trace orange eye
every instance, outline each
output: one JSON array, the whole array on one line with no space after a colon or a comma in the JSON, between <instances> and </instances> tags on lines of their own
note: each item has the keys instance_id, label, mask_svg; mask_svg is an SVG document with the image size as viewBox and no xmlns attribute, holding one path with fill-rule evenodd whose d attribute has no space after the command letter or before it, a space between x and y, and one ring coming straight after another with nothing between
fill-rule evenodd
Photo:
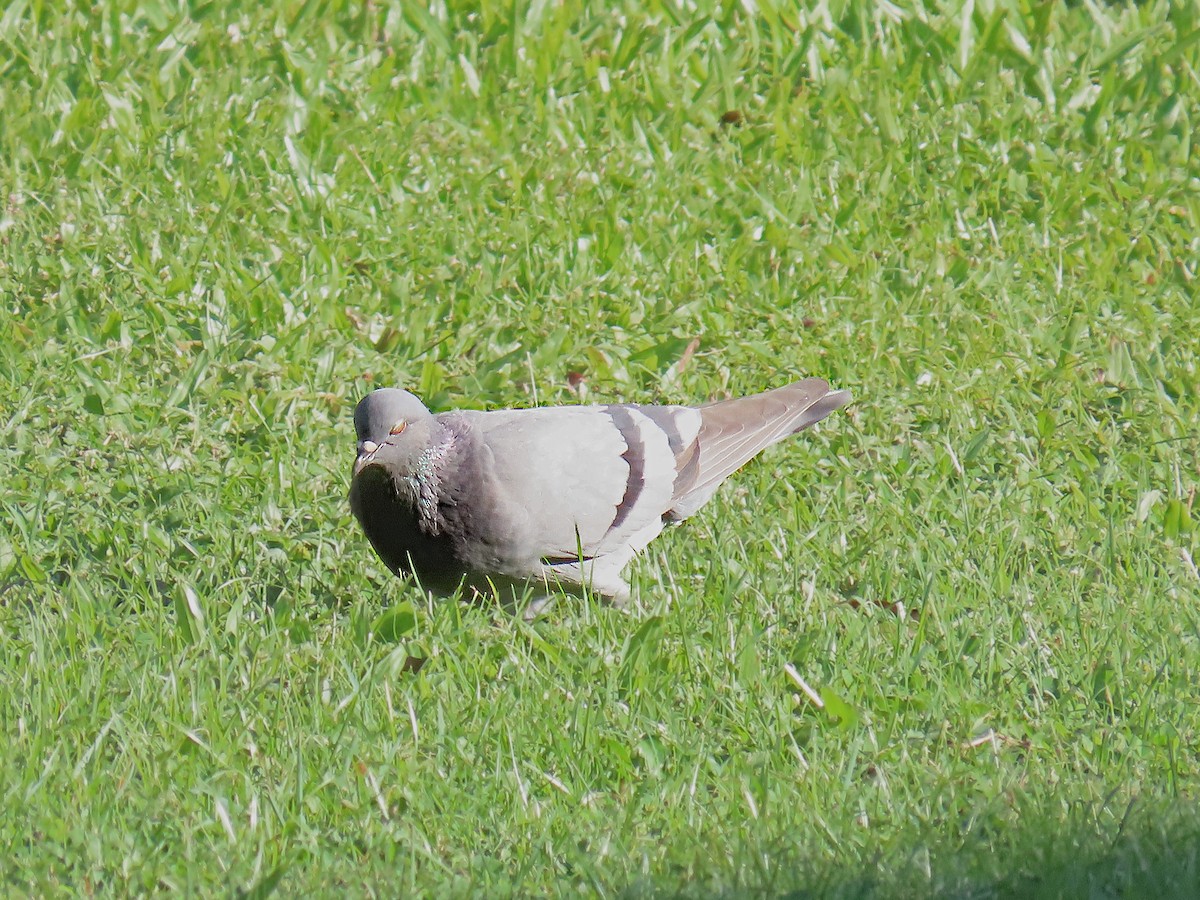
<instances>
[{"instance_id":1,"label":"orange eye","mask_svg":"<svg viewBox=\"0 0 1200 900\"><path fill-rule=\"evenodd\" d=\"M407 422L401 419L392 426L389 432L390 435L397 435L403 432L407 426Z\"/></svg>"}]
</instances>

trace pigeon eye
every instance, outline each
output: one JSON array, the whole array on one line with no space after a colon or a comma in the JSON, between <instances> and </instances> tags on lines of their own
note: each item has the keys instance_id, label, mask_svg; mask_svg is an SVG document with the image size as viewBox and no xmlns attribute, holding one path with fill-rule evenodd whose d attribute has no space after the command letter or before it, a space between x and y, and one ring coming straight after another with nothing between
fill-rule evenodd
<instances>
[{"instance_id":1,"label":"pigeon eye","mask_svg":"<svg viewBox=\"0 0 1200 900\"><path fill-rule=\"evenodd\" d=\"M407 426L407 422L401 419L392 426L389 432L390 435L398 435L404 431Z\"/></svg>"}]
</instances>

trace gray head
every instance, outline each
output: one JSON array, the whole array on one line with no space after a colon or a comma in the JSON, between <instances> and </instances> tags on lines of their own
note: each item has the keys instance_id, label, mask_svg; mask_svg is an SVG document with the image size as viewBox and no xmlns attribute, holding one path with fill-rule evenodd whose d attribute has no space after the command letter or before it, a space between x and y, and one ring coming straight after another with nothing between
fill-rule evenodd
<instances>
[{"instance_id":1,"label":"gray head","mask_svg":"<svg viewBox=\"0 0 1200 900\"><path fill-rule=\"evenodd\" d=\"M428 447L432 434L433 416L419 399L408 391L397 389L379 389L364 397L356 407L354 418L357 440L357 456L353 471L355 476L365 466L373 462L379 463L394 471L406 473L411 470L417 459Z\"/></svg>"}]
</instances>

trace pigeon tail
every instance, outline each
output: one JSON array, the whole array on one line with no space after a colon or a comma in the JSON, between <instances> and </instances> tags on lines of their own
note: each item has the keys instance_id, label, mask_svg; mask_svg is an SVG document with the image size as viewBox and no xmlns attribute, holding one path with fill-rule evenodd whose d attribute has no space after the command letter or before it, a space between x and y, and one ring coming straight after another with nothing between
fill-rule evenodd
<instances>
[{"instance_id":1,"label":"pigeon tail","mask_svg":"<svg viewBox=\"0 0 1200 900\"><path fill-rule=\"evenodd\" d=\"M675 502L669 513L670 520L678 521L690 516L706 502L726 478L767 447L814 424L851 401L849 391L831 391L826 380L814 377L748 397L715 402L697 408L702 417L693 457L680 462L692 470L693 476L684 484L677 486Z\"/></svg>"}]
</instances>

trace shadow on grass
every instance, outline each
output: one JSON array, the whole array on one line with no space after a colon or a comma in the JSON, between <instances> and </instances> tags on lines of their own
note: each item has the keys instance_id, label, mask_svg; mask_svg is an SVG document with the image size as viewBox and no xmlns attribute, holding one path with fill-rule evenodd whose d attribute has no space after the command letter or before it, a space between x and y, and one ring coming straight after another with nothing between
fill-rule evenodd
<instances>
[{"instance_id":1,"label":"shadow on grass","mask_svg":"<svg viewBox=\"0 0 1200 900\"><path fill-rule=\"evenodd\" d=\"M751 877L740 885L680 885L668 895L738 898L771 896L793 900L942 897L981 900L1028 898L1150 898L1156 900L1200 898L1200 810L1185 801L1132 803L1124 814L1097 819L1091 808L1080 808L1065 814L1028 811L1005 826L974 827L956 842L942 836L915 837L873 854L837 853L835 859L805 860L791 852L794 865L788 867L779 856L770 879L756 884ZM644 882L625 892L628 897L663 896L663 885Z\"/></svg>"},{"instance_id":2,"label":"shadow on grass","mask_svg":"<svg viewBox=\"0 0 1200 900\"><path fill-rule=\"evenodd\" d=\"M1065 816L1027 813L1004 829L994 826L974 831L956 844L943 841L918 842L888 859L882 858L866 873L846 878L833 877L818 890L803 889L781 892L792 898L926 896L965 898L1135 897L1156 898L1200 898L1200 813L1192 805L1159 803L1142 805L1134 801L1121 816L1101 820L1084 806Z\"/></svg>"}]
</instances>

